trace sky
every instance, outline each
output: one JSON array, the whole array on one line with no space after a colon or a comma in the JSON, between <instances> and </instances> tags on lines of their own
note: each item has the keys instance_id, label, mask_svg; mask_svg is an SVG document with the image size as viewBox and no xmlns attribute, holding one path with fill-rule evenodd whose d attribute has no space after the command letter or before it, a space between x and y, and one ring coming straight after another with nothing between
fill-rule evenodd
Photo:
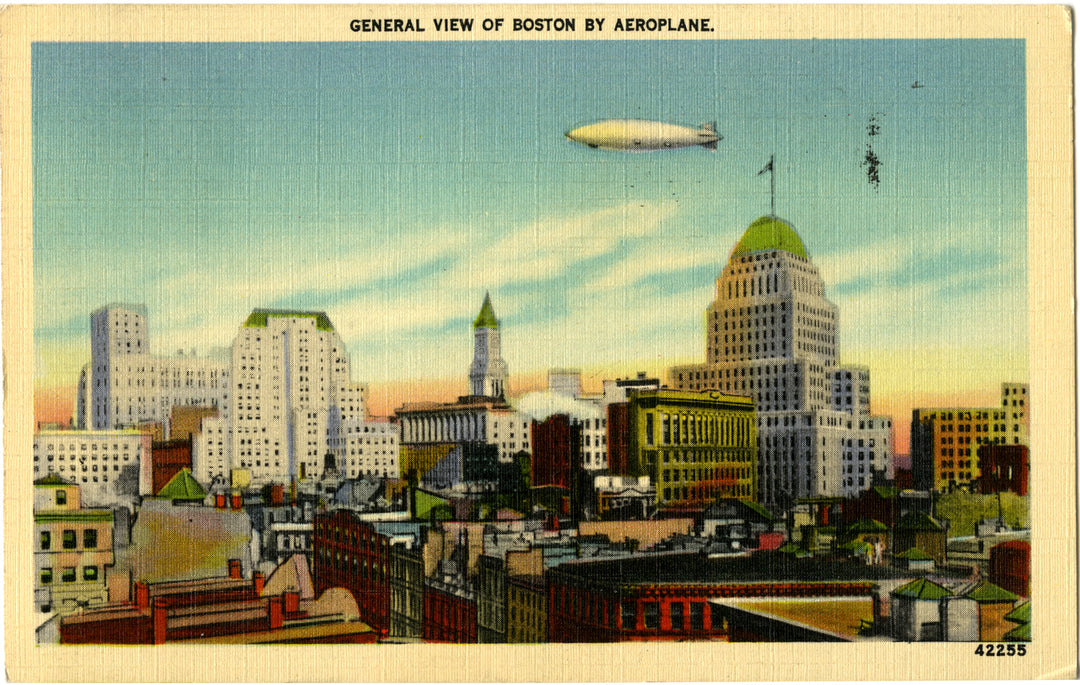
<instances>
[{"instance_id":1,"label":"sky","mask_svg":"<svg viewBox=\"0 0 1080 685\"><path fill-rule=\"evenodd\" d=\"M327 312L351 354L353 380L369 383L387 411L427 386L464 395L472 352L471 322L490 291L512 379L538 378L550 367L581 367L588 389L602 379L704 359L703 317L717 278L742 231L770 208L768 175L757 174L775 155L776 213L796 228L840 311L838 345L841 363L869 364L875 408L909 421L911 403L944 403L961 398L995 404L1001 382L1028 380L1025 47L1021 40L802 41L652 41L297 43L37 43L33 49L35 388L66 397L89 353L89 313L110 302L146 303L153 351L226 349L252 308L300 308ZM636 154L587 149L564 138L567 129L604 118L640 118L692 126L714 121L723 138L715 152L699 148ZM867 149L880 161L877 185L868 177Z\"/></svg>"}]
</instances>

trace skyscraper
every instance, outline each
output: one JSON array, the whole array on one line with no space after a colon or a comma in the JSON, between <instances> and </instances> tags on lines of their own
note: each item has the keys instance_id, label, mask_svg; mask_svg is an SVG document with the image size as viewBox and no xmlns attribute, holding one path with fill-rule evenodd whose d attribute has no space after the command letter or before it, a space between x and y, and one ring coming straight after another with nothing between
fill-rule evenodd
<instances>
[{"instance_id":1,"label":"skyscraper","mask_svg":"<svg viewBox=\"0 0 1080 685\"><path fill-rule=\"evenodd\" d=\"M109 304L91 313L91 362L79 378L76 424L98 430L110 430L134 427L145 422L161 422L164 434L168 433L172 406L194 406L225 407L229 386L229 363L180 353L175 357L151 356L146 305Z\"/></svg>"},{"instance_id":2,"label":"skyscraper","mask_svg":"<svg viewBox=\"0 0 1080 685\"><path fill-rule=\"evenodd\" d=\"M716 283L715 299L706 311L706 363L671 368L669 382L674 388L691 390L716 389L724 393L753 397L757 412L759 455L759 496L767 505L784 505L797 498L853 495L870 486L871 472L891 469L891 418L869 415L869 371L863 367L841 366L837 363L838 307L826 298L824 283L795 230L781 218L769 214L754 221L739 240Z\"/></svg>"},{"instance_id":3,"label":"skyscraper","mask_svg":"<svg viewBox=\"0 0 1080 685\"><path fill-rule=\"evenodd\" d=\"M351 382L349 359L344 345L325 313L287 310L255 309L245 320L232 344L232 384L227 415L203 420L203 434L195 445L195 473L204 483L227 478L235 468L248 471L254 483L287 482L294 478L319 477L334 430L364 418L364 386Z\"/></svg>"},{"instance_id":4,"label":"skyscraper","mask_svg":"<svg viewBox=\"0 0 1080 685\"><path fill-rule=\"evenodd\" d=\"M501 356L499 322L495 317L489 295L486 294L480 311L473 324L474 334L474 356L470 369L470 395L499 398L505 397L508 372L506 363Z\"/></svg>"}]
</instances>

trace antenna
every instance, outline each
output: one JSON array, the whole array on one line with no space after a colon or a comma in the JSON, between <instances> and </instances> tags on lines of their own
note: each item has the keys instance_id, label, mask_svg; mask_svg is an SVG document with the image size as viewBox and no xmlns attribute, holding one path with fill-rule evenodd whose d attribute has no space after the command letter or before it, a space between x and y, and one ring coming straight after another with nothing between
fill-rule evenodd
<instances>
[{"instance_id":1,"label":"antenna","mask_svg":"<svg viewBox=\"0 0 1080 685\"><path fill-rule=\"evenodd\" d=\"M768 172L770 176L770 215L775 216L775 181L774 158L774 154L770 156L770 160L761 171L760 170L758 176Z\"/></svg>"}]
</instances>

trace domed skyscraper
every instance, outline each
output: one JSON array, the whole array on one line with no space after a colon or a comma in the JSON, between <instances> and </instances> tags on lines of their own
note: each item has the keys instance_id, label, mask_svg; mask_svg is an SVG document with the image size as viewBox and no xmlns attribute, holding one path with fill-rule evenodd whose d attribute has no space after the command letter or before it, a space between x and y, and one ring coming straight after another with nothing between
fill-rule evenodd
<instances>
[{"instance_id":1,"label":"domed skyscraper","mask_svg":"<svg viewBox=\"0 0 1080 685\"><path fill-rule=\"evenodd\" d=\"M824 283L797 232L787 221L770 214L752 222L736 245L716 283L715 299L706 311L706 363L672 368L668 373L671 386L688 390L715 389L725 393L752 397L757 405L759 497L766 504L783 506L798 498L854 495L870 486L872 471L888 473L891 468L891 418L869 416L869 371L865 367L839 366L837 349L838 307L826 298Z\"/></svg>"}]
</instances>

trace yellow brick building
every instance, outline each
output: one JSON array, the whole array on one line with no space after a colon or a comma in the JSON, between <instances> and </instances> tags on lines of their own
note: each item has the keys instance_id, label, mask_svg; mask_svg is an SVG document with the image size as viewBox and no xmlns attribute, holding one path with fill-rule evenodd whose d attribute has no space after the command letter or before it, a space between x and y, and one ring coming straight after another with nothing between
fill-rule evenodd
<instances>
[{"instance_id":1,"label":"yellow brick building","mask_svg":"<svg viewBox=\"0 0 1080 685\"><path fill-rule=\"evenodd\" d=\"M658 507L701 507L720 497L757 501L758 458L756 417L753 399L728 395L715 391L692 391L661 389L631 393L629 417L630 437L627 474L638 477L648 475L655 484Z\"/></svg>"}]
</instances>

